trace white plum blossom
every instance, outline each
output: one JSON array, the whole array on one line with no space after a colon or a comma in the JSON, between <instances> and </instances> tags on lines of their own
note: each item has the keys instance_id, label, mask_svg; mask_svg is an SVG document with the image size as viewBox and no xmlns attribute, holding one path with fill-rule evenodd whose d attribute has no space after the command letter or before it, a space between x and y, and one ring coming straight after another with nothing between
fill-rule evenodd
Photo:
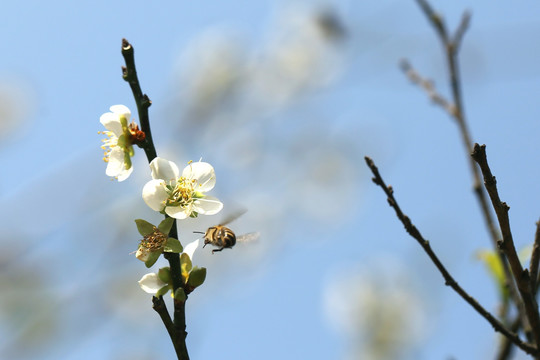
<instances>
[{"instance_id":1,"label":"white plum blossom","mask_svg":"<svg viewBox=\"0 0 540 360\"><path fill-rule=\"evenodd\" d=\"M193 260L193 257L194 253L199 246L200 242L200 240L198 239L186 245L183 250L183 253L185 253L189 256L190 260Z\"/></svg>"},{"instance_id":2,"label":"white plum blossom","mask_svg":"<svg viewBox=\"0 0 540 360\"><path fill-rule=\"evenodd\" d=\"M142 290L150 294L155 295L158 291L159 290L168 284L162 281L159 277L157 273L148 273L143 276L138 282Z\"/></svg>"},{"instance_id":3,"label":"white plum blossom","mask_svg":"<svg viewBox=\"0 0 540 360\"><path fill-rule=\"evenodd\" d=\"M118 181L122 181L128 178L133 170L131 158L134 155L133 144L134 139L140 140L144 140L144 133L139 130L135 123L128 124L131 114L130 110L124 105L115 105L110 107L110 112L104 113L100 118L100 122L108 131L98 132L107 136L103 141L101 148L105 150L104 156L103 160L108 163L106 170L107 175L118 179Z\"/></svg>"},{"instance_id":4,"label":"white plum blossom","mask_svg":"<svg viewBox=\"0 0 540 360\"><path fill-rule=\"evenodd\" d=\"M209 164L205 162L190 162L183 170L181 174L175 163L162 158L156 157L150 164L152 179L143 188L142 196L147 205L155 211L163 212L172 217L178 219L184 219L188 217L195 217L199 214L212 215L217 214L224 206L217 198L203 194L212 189L215 185L215 175L214 168Z\"/></svg>"},{"instance_id":5,"label":"white plum blossom","mask_svg":"<svg viewBox=\"0 0 540 360\"><path fill-rule=\"evenodd\" d=\"M160 290L167 286L170 288L171 284L164 282L160 277L158 273L148 273L143 276L138 282L142 290L146 292L155 296L158 292ZM183 253L187 254L191 262L192 262L194 253L198 248L200 243L199 238L184 247Z\"/></svg>"}]
</instances>

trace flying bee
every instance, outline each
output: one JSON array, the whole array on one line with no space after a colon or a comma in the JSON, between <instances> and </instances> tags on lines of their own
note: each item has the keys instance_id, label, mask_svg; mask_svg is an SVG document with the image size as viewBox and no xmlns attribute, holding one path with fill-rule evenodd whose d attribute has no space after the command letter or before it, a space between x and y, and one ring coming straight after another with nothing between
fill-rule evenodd
<instances>
[{"instance_id":1,"label":"flying bee","mask_svg":"<svg viewBox=\"0 0 540 360\"><path fill-rule=\"evenodd\" d=\"M246 211L241 211L243 212L235 213L220 224L208 228L206 232L193 232L196 233L204 234L204 243L203 248L209 244L219 247L218 249L213 249L212 253L221 251L226 248L231 248L238 242L246 242L255 240L261 235L257 232L248 233L238 236L229 228L225 226L239 217Z\"/></svg>"}]
</instances>

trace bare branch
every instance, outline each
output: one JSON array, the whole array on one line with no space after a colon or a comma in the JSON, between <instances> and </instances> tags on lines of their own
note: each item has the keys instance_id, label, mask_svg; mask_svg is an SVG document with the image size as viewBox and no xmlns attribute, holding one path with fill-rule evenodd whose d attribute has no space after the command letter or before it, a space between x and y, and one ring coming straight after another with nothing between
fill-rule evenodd
<instances>
[{"instance_id":1,"label":"bare branch","mask_svg":"<svg viewBox=\"0 0 540 360\"><path fill-rule=\"evenodd\" d=\"M497 243L500 237L485 191L482 185L481 175L478 167L474 160L468 155L471 153L473 145L465 116L462 98L461 83L457 57L458 52L466 30L470 22L470 13L466 12L463 15L460 23L452 39L450 39L443 18L435 12L426 0L416 0L421 8L439 36L445 52L448 70L453 105L450 111L443 106L448 114L455 120L458 125L467 156L467 160L473 177L473 190L479 203L486 227L489 233L493 247L497 250ZM512 278L508 264L506 259L500 251L497 252L498 256L502 264L508 290L513 301L518 306L518 311L522 311L519 301L518 291Z\"/></svg>"},{"instance_id":2,"label":"bare branch","mask_svg":"<svg viewBox=\"0 0 540 360\"><path fill-rule=\"evenodd\" d=\"M513 276L522 299L523 303L536 344L540 345L540 317L530 278L529 271L523 268L520 261L514 244L510 226L508 212L510 207L505 203L501 201L497 189L495 176L493 176L489 167L485 149L485 145L475 144L472 158L477 162L481 169L484 179L484 185L489 195L498 220L503 239L498 244L506 256Z\"/></svg>"},{"instance_id":3,"label":"bare branch","mask_svg":"<svg viewBox=\"0 0 540 360\"><path fill-rule=\"evenodd\" d=\"M463 13L460 24L456 30L452 41L453 45L454 51L457 54L461 45L462 40L465 33L468 28L470 21L471 16L469 12L468 13L467 11Z\"/></svg>"},{"instance_id":4,"label":"bare branch","mask_svg":"<svg viewBox=\"0 0 540 360\"><path fill-rule=\"evenodd\" d=\"M531 277L531 286L534 293L536 293L538 289L538 274L540 258L540 220L536 224L536 230L534 242L530 262L529 272Z\"/></svg>"},{"instance_id":5,"label":"bare branch","mask_svg":"<svg viewBox=\"0 0 540 360\"><path fill-rule=\"evenodd\" d=\"M458 284L446 269L432 249L428 241L424 239L420 232L411 221L410 218L403 213L394 197L392 187L386 185L372 159L365 156L366 163L374 175L373 182L377 185L381 187L387 196L387 200L389 204L395 211L397 217L402 223L407 231L421 246L442 275L445 281L445 285L449 286L457 293L483 317L491 324L496 331L501 333L507 337L517 346L527 353L534 355L538 354L537 348L530 344L526 343L520 339L518 335L507 328L488 311L484 308Z\"/></svg>"},{"instance_id":6,"label":"bare branch","mask_svg":"<svg viewBox=\"0 0 540 360\"><path fill-rule=\"evenodd\" d=\"M449 107L443 106L447 113L452 116L458 125L469 164L470 169L473 176L473 188L481 208L486 226L490 234L493 246L496 248L496 243L500 236L498 232L483 189L480 174L478 168L473 160L468 156L472 150L473 143L471 137L464 112L462 97L461 84L457 58L457 52L463 39L466 30L470 21L470 14L465 11L460 24L452 40L449 37L443 18L435 12L426 0L417 0L417 2L436 32L439 36L445 52L451 88L452 98L452 111L448 111ZM506 267L505 260L501 258Z\"/></svg>"},{"instance_id":7,"label":"bare branch","mask_svg":"<svg viewBox=\"0 0 540 360\"><path fill-rule=\"evenodd\" d=\"M442 43L448 43L448 35L446 27L443 20L442 16L436 13L428 2L424 0L417 0L417 2L434 28L441 39Z\"/></svg>"},{"instance_id":8,"label":"bare branch","mask_svg":"<svg viewBox=\"0 0 540 360\"><path fill-rule=\"evenodd\" d=\"M512 342L505 336L501 337L501 341L498 352L496 355L495 360L505 360L509 359L512 355L514 347ZM514 332L518 332L521 326L521 318L518 316L510 325L510 331Z\"/></svg>"},{"instance_id":9,"label":"bare branch","mask_svg":"<svg viewBox=\"0 0 540 360\"><path fill-rule=\"evenodd\" d=\"M424 78L414 69L406 59L402 59L400 62L400 66L403 71L410 81L419 86L423 89L431 100L436 104L442 107L450 116L455 117L456 115L456 107L445 98L439 93L437 91L432 81Z\"/></svg>"}]
</instances>

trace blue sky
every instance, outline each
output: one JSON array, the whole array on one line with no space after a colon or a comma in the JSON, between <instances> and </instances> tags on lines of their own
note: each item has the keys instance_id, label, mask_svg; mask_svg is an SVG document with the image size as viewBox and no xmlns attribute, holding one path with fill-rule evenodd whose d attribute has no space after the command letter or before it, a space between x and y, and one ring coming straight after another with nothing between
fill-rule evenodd
<instances>
[{"instance_id":1,"label":"blue sky","mask_svg":"<svg viewBox=\"0 0 540 360\"><path fill-rule=\"evenodd\" d=\"M106 178L101 157L99 116L118 103L136 110L129 87L121 78L120 40L125 37L133 44L142 88L154 102L149 112L158 153L180 164L201 158L215 165L218 181L213 194L224 200L227 209L247 208L249 212L236 222L237 231L261 231L260 243L242 246L213 256L203 250L195 255L195 263L208 268L207 283L191 295L188 306L188 346L193 359L345 358L352 351L355 334L341 328L326 300L334 285L387 273L391 290L404 288L415 301L413 322L422 329L403 359L482 358L491 355L495 336L490 326L450 290L416 243L405 234L380 190L372 184L362 156L372 156L386 181L394 186L399 204L417 225L461 285L489 309L496 312L497 300L494 286L473 253L490 245L471 187L471 177L455 123L402 75L397 62L406 57L421 74L432 79L443 95L449 95L441 45L414 1L335 1L330 4L348 28L347 40L325 50L331 61L318 63L294 82L269 71L282 46L293 50L297 33L283 18L290 20L291 2L249 1L163 2L158 6L141 1L47 2L5 3L1 18L0 99L4 107L2 125L0 200L2 210L2 284L9 289L0 296L0 355L20 359L170 359L174 352L147 295L135 283L147 270L130 253L136 249L138 236L132 222L136 217L158 222L161 217L145 206L139 194L149 175L142 151L136 151L134 175L121 184ZM460 53L465 107L474 141L485 143L492 171L497 177L501 198L509 204L514 238L519 249L532 242L540 208L539 159L540 93L539 3L432 1L453 30L465 8L472 12L472 21ZM202 120L190 113L196 81L229 58L207 64L201 54L219 55L219 45L237 49L239 74L222 101L204 107L209 113ZM192 230L204 230L222 217L187 222L181 229L183 242L193 239ZM303 2L295 20L316 9L315 3ZM351 294L363 284L350 283Z\"/></svg>"}]
</instances>

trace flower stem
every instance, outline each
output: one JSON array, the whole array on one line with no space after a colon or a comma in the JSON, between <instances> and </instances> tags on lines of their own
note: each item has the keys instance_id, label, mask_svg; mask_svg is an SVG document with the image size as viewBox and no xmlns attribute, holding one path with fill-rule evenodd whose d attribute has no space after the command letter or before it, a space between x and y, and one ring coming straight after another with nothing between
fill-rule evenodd
<instances>
[{"instance_id":1,"label":"flower stem","mask_svg":"<svg viewBox=\"0 0 540 360\"><path fill-rule=\"evenodd\" d=\"M125 60L126 66L122 67L123 79L128 82L131 88L137 107L141 129L145 134L145 141L139 145L145 151L149 164L157 155L151 133L148 109L151 104L149 97L142 92L135 65L134 54L134 50L132 46L126 39L122 39L122 54ZM174 301L174 315L172 321L161 296L160 298L153 297L153 307L160 316L169 334L179 360L189 360L189 357L185 340L187 336L186 328L185 309L185 301ZM170 267L173 286L173 295L177 289L184 286L181 275L180 256L175 253L165 253L164 257L168 260ZM174 222L170 232L170 236L177 239L178 235L176 220Z\"/></svg>"}]
</instances>

